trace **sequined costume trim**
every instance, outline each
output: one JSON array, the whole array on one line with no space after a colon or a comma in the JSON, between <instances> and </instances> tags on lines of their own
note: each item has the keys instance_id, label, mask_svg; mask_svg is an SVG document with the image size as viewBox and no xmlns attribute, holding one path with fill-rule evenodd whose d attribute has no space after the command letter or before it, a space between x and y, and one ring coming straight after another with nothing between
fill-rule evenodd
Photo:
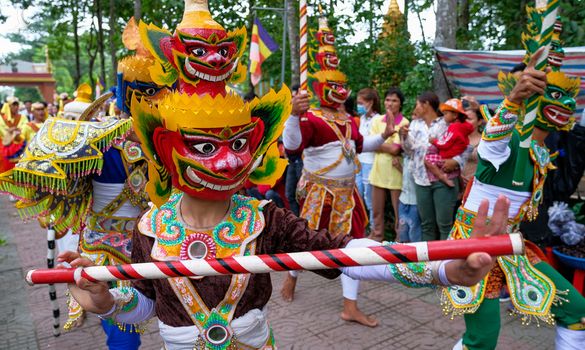
<instances>
[{"instance_id":1,"label":"sequined costume trim","mask_svg":"<svg viewBox=\"0 0 585 350\"><path fill-rule=\"evenodd\" d=\"M469 313L474 313L481 304L484 298L498 298L501 290L504 285L508 286L515 310L527 319L536 318L549 324L554 324L554 320L550 310L551 305L560 300L554 283L545 275L533 266L540 261L537 255L528 247L525 256L507 256L497 258L498 263L482 281L473 287L454 286L443 288L441 300L444 313L453 317ZM476 214L463 208L459 208L453 228L450 235L450 239L466 239L470 237ZM509 221L507 233L516 232L520 221L516 218ZM521 210L518 216L523 215Z\"/></svg>"},{"instance_id":2,"label":"sequined costume trim","mask_svg":"<svg viewBox=\"0 0 585 350\"><path fill-rule=\"evenodd\" d=\"M486 106L482 106L481 111L482 114L487 121L484 131L482 135L482 139L489 141L499 140L509 136L515 128L518 118L520 106L513 103L505 99L492 118Z\"/></svg>"},{"instance_id":3,"label":"sequined costume trim","mask_svg":"<svg viewBox=\"0 0 585 350\"><path fill-rule=\"evenodd\" d=\"M297 198L304 203L301 211L300 216L308 221L309 228L314 229L318 229L320 224L324 206L330 206L331 210L328 229L332 235L350 235L352 228L352 213L356 205L354 197L354 192L356 190L354 177L337 179L325 178L311 173L304 169L297 188Z\"/></svg>"}]
</instances>

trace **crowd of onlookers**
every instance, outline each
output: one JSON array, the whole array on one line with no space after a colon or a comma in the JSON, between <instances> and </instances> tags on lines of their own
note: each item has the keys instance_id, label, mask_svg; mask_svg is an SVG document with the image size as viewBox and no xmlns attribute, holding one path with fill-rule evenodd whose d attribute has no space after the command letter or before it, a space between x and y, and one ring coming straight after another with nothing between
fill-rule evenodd
<instances>
[{"instance_id":1,"label":"crowd of onlookers","mask_svg":"<svg viewBox=\"0 0 585 350\"><path fill-rule=\"evenodd\" d=\"M380 134L390 122L396 131L377 152L358 152L360 171L356 174L355 183L369 214L369 223L367 229L370 238L379 241L390 239L405 242L427 240L446 239L452 226L455 213L467 184L473 176L477 163L477 150L484 124L476 98L465 96L461 99L451 99L441 104L435 93L426 92L417 97L415 110L408 116L402 114L405 97L398 88L390 88L381 99L376 88L365 88L358 91L356 100L349 98L343 107L353 118L363 136ZM296 187L303 168L302 156L288 153L281 146L281 156L288 158L289 164L284 176L273 188L247 185L247 194L258 198L274 200L278 205L289 208L298 215L300 206L296 200Z\"/></svg>"}]
</instances>

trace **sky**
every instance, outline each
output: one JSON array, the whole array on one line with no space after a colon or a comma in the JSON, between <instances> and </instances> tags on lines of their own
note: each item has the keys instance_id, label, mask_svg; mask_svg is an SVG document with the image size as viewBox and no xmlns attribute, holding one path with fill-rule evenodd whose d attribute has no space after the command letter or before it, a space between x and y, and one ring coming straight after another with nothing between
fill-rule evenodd
<instances>
[{"instance_id":1,"label":"sky","mask_svg":"<svg viewBox=\"0 0 585 350\"><path fill-rule=\"evenodd\" d=\"M23 18L29 18L34 12L34 10L21 11L21 10L17 11L11 4L11 0L0 0L0 7L2 10L2 14L8 17L5 22L0 22L0 33L15 33L27 27ZM23 47L20 44L12 42L0 34L0 57L3 57L9 53L17 52Z\"/></svg>"},{"instance_id":2,"label":"sky","mask_svg":"<svg viewBox=\"0 0 585 350\"><path fill-rule=\"evenodd\" d=\"M9 18L4 22L0 23L0 33L14 33L26 28L26 21L34 16L35 10L33 7L25 11L21 10L16 10L11 4L11 0L0 0L0 8L2 8L2 13ZM425 33L426 40L431 42L434 38L435 28L435 14L432 8L421 14ZM0 58L5 56L10 53L17 52L22 48L21 44L15 43L0 35ZM422 35L420 25L415 15L409 14L408 26L412 41L418 41L422 40ZM367 37L367 29L364 25L364 28L358 28L354 37L348 39L349 42L359 42L363 40ZM352 13L351 6L351 2L341 2L336 11L341 11L344 13ZM387 12L390 0L386 0L384 6L381 10L385 13ZM404 0L397 0L402 13L404 8Z\"/></svg>"}]
</instances>

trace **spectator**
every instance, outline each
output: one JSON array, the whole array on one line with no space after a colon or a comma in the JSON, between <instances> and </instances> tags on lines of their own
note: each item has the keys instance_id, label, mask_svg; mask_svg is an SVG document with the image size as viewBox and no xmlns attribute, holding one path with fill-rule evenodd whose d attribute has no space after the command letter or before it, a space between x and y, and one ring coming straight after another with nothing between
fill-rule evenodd
<instances>
[{"instance_id":1,"label":"spectator","mask_svg":"<svg viewBox=\"0 0 585 350\"><path fill-rule=\"evenodd\" d=\"M357 112L359 116L359 132L364 137L371 135L371 128L373 119L379 116L380 110L380 99L377 91L372 88L364 88L359 91L357 97ZM374 221L374 217L372 203L372 196L369 178L374 160L375 152L362 152L357 155L361 165L361 169L356 176L356 185L360 194L364 201L369 214L370 227L370 231L372 231Z\"/></svg>"},{"instance_id":2,"label":"spectator","mask_svg":"<svg viewBox=\"0 0 585 350\"><path fill-rule=\"evenodd\" d=\"M411 242L417 242L422 239L421 222L417 206L414 180L410 168L410 164L412 161L412 155L404 149L403 155L402 176L402 188L399 199L398 219L399 225L397 235L397 241L404 243ZM420 119L417 115L413 113L412 120Z\"/></svg>"},{"instance_id":3,"label":"spectator","mask_svg":"<svg viewBox=\"0 0 585 350\"><path fill-rule=\"evenodd\" d=\"M421 221L423 240L427 241L447 238L453 223L453 215L457 201L459 186L459 179L454 179L454 187L450 187L438 181L432 182L428 178L426 169L424 165L424 161L429 144L429 137L439 138L447 129L447 125L442 117L438 116L439 98L432 92L425 92L417 98L415 113L422 118L413 121L409 126L401 128L400 132L403 148L412 155L412 161L409 166L415 182L416 199ZM461 155L446 160L442 171L449 172L463 168L466 159L471 151L471 146Z\"/></svg>"},{"instance_id":4,"label":"spectator","mask_svg":"<svg viewBox=\"0 0 585 350\"><path fill-rule=\"evenodd\" d=\"M439 138L430 138L430 145L425 158L425 165L428 172L427 174L431 182L438 180L450 187L454 187L453 179L461 175L458 170L448 173L443 172L441 168L444 164L444 160L462 154L466 149L469 144L469 134L473 133L473 128L472 124L466 122L467 116L459 99L451 99L440 105L440 111L443 112L443 118L448 126L447 131Z\"/></svg>"},{"instance_id":5,"label":"spectator","mask_svg":"<svg viewBox=\"0 0 585 350\"><path fill-rule=\"evenodd\" d=\"M27 118L29 122L33 120L34 118L32 110L32 104L33 104L31 100L25 100L24 103L24 110L22 114L24 114Z\"/></svg>"},{"instance_id":6,"label":"spectator","mask_svg":"<svg viewBox=\"0 0 585 350\"><path fill-rule=\"evenodd\" d=\"M295 215L299 216L300 212L300 208L296 198L296 194L297 186L299 180L302 174L303 164L302 157L302 153L296 152L292 152L285 149L285 153L289 163L287 167L286 173L285 192L285 196L289 204L290 209ZM292 86L292 93L293 97L297 95L300 85L296 84Z\"/></svg>"},{"instance_id":7,"label":"spectator","mask_svg":"<svg viewBox=\"0 0 585 350\"><path fill-rule=\"evenodd\" d=\"M350 115L354 120L359 129L360 123L360 117L357 113L356 109L355 108L355 100L354 98L350 96L344 103L340 108L340 111L344 112Z\"/></svg>"},{"instance_id":8,"label":"spectator","mask_svg":"<svg viewBox=\"0 0 585 350\"><path fill-rule=\"evenodd\" d=\"M473 148L473 149L461 173L461 179L462 181L461 188L465 189L468 183L474 176L477 166L478 160L477 151L477 147L481 139L481 135L485 126L485 122L480 113L479 108L479 104L475 98L471 96L462 96L462 104L467 116L467 121L473 125L473 131L469 136L469 143Z\"/></svg>"},{"instance_id":9,"label":"spectator","mask_svg":"<svg viewBox=\"0 0 585 350\"><path fill-rule=\"evenodd\" d=\"M49 103L47 107L49 116L52 117L53 117L57 116L58 110L58 106L52 103Z\"/></svg>"},{"instance_id":10,"label":"spectator","mask_svg":"<svg viewBox=\"0 0 585 350\"><path fill-rule=\"evenodd\" d=\"M384 240L384 224L386 196L387 189L389 190L394 213L394 230L398 231L398 210L400 191L402 187L401 160L401 150L399 134L397 132L403 127L408 126L409 122L401 113L404 97L401 91L396 88L390 88L386 93L384 103L386 114L376 116L372 122L371 131L372 134L378 134L384 130L389 125L396 132L384 142L375 153L374 161L372 165L372 169L369 175L369 182L372 187L372 202L374 221L374 228L369 238L379 241Z\"/></svg>"}]
</instances>

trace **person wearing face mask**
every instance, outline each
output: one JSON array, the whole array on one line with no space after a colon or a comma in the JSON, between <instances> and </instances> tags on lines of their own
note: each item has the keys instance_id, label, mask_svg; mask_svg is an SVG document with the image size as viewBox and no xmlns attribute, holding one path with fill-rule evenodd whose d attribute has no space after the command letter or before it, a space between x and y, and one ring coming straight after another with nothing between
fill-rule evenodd
<instances>
[{"instance_id":1,"label":"person wearing face mask","mask_svg":"<svg viewBox=\"0 0 585 350\"><path fill-rule=\"evenodd\" d=\"M359 116L359 132L364 137L371 135L372 120L380 114L380 101L378 93L374 88L364 88L359 91L357 95L357 112ZM357 155L361 165L361 170L356 176L356 185L360 194L363 199L369 214L369 222L370 232L373 229L374 217L372 202L372 189L369 180L370 173L374 162L375 152L362 152Z\"/></svg>"},{"instance_id":2,"label":"person wearing face mask","mask_svg":"<svg viewBox=\"0 0 585 350\"><path fill-rule=\"evenodd\" d=\"M401 154L402 150L398 133L396 133L382 144L375 153L375 158L369 178L372 188L372 196L374 223L374 229L370 238L377 241L382 241L384 238L384 223L386 196L386 191L390 192L395 221L394 226L395 231L398 233L398 212L400 191L402 187L402 176L401 172L402 160ZM404 99L402 92L396 88L391 88L386 92L384 103L386 111L385 115L374 118L372 125L372 133L377 133L386 128L390 128L397 132L403 127L409 125L409 121L401 114L402 106Z\"/></svg>"}]
</instances>

